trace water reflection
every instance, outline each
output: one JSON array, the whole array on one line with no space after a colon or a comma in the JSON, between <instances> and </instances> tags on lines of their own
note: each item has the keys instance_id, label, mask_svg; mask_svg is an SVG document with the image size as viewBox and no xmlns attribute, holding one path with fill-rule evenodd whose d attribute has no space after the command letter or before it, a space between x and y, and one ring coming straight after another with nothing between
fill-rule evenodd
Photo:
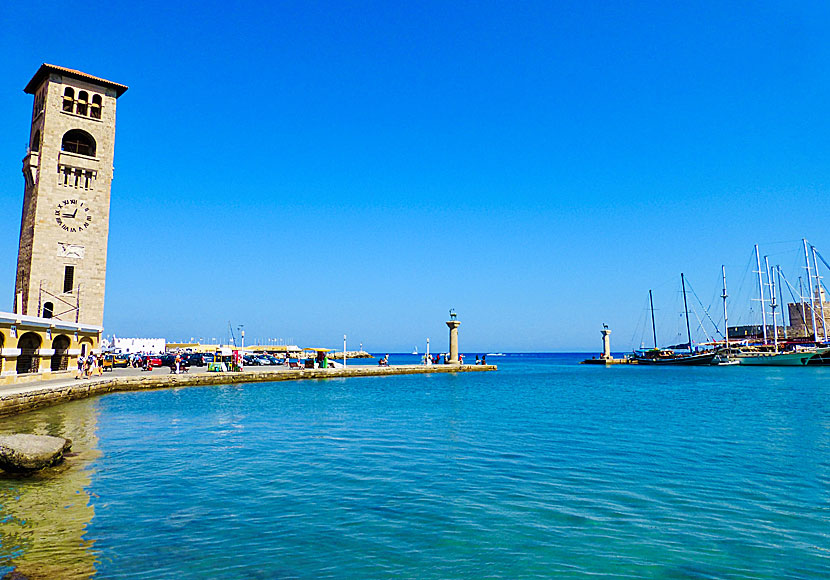
<instances>
[{"instance_id":1,"label":"water reflection","mask_svg":"<svg viewBox=\"0 0 830 580\"><path fill-rule=\"evenodd\" d=\"M64 463L29 477L17 476L0 472L0 578L18 580L65 579L70 580L87 579L95 575L95 555L92 549L93 542L84 538L87 526L95 514L88 491L92 473L88 467L99 454L96 435L97 417L96 401L88 399L49 408L20 416L0 419L0 434L17 432L67 437L73 441L71 452Z\"/></svg>"}]
</instances>

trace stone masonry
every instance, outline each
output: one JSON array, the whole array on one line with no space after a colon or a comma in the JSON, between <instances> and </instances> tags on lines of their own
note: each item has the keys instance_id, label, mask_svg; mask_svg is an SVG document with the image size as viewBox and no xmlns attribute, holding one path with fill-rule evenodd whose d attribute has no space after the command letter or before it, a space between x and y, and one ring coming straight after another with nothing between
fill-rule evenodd
<instances>
[{"instance_id":1,"label":"stone masonry","mask_svg":"<svg viewBox=\"0 0 830 580\"><path fill-rule=\"evenodd\" d=\"M25 186L13 312L19 314L102 326L104 301L110 195L112 181L116 110L116 99L127 90L126 86L61 67L43 64L24 90L35 96L28 152L23 162Z\"/></svg>"}]
</instances>

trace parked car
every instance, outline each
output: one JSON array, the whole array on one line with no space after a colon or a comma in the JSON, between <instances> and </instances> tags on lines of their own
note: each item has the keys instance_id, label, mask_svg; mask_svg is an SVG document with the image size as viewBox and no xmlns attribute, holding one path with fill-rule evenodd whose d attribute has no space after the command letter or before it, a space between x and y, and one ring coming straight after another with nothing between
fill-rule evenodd
<instances>
[{"instance_id":1,"label":"parked car","mask_svg":"<svg viewBox=\"0 0 830 580\"><path fill-rule=\"evenodd\" d=\"M113 367L118 368L125 368L129 366L129 354L117 353L112 355L113 359Z\"/></svg>"},{"instance_id":2,"label":"parked car","mask_svg":"<svg viewBox=\"0 0 830 580\"><path fill-rule=\"evenodd\" d=\"M141 367L158 367L162 366L162 362L160 357L156 355L143 355L141 361Z\"/></svg>"},{"instance_id":3,"label":"parked car","mask_svg":"<svg viewBox=\"0 0 830 580\"><path fill-rule=\"evenodd\" d=\"M205 366L207 363L214 362L214 355L211 353L191 353L186 356L186 360L190 366Z\"/></svg>"},{"instance_id":4,"label":"parked car","mask_svg":"<svg viewBox=\"0 0 830 580\"><path fill-rule=\"evenodd\" d=\"M161 366L166 366L168 367L175 363L176 355L171 353L166 353L160 356Z\"/></svg>"}]
</instances>

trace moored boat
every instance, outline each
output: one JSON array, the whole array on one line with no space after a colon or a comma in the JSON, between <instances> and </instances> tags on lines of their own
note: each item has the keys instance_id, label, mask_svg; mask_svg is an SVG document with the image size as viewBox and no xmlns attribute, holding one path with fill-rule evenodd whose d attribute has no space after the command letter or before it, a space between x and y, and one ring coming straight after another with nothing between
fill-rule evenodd
<instances>
[{"instance_id":1,"label":"moored boat","mask_svg":"<svg viewBox=\"0 0 830 580\"><path fill-rule=\"evenodd\" d=\"M677 353L671 350L663 349L652 349L648 350L639 350L634 352L633 359L637 364L650 365L711 365L717 355L714 351L683 353Z\"/></svg>"},{"instance_id":2,"label":"moored boat","mask_svg":"<svg viewBox=\"0 0 830 580\"><path fill-rule=\"evenodd\" d=\"M809 350L808 351L786 352L751 352L733 353L733 356L739 361L741 365L768 366L802 366L807 365L810 359L818 354L816 350Z\"/></svg>"},{"instance_id":3,"label":"moored boat","mask_svg":"<svg viewBox=\"0 0 830 580\"><path fill-rule=\"evenodd\" d=\"M717 351L698 351L694 349L692 341L688 318L688 309L686 299L685 275L681 272L681 284L683 291L683 296L687 335L688 342L683 345L677 345L671 348L679 348L688 349L688 353L678 353L670 349L665 349L657 347L657 340L652 293L649 289L649 300L654 344L654 348L635 350L631 358L635 364L650 365L710 365L717 355Z\"/></svg>"}]
</instances>

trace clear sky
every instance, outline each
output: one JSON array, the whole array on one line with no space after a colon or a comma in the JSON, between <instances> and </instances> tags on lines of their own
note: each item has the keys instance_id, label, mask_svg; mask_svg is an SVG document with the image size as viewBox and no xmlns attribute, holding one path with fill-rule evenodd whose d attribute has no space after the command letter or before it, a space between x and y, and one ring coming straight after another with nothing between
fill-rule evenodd
<instances>
[{"instance_id":1,"label":"clear sky","mask_svg":"<svg viewBox=\"0 0 830 580\"><path fill-rule=\"evenodd\" d=\"M797 250L803 236L830 255L827 226L830 83L829 5L825 3L621 2L193 2L143 2L5 2L0 9L0 125L5 129L0 144L0 291L2 310L11 310L24 179L20 170L28 138L32 98L21 91L42 62L74 68L130 86L119 102L108 260L105 334L181 339L226 337L229 320L251 339L288 338L302 345L339 346L343 334L372 351L410 350L431 337L434 350L446 349L448 308L459 313L462 351L598 350L601 323L611 325L615 350L630 348L649 287L676 293L676 277L684 270L705 302L716 294L722 263L741 281L754 242L768 252Z\"/></svg>"}]
</instances>

